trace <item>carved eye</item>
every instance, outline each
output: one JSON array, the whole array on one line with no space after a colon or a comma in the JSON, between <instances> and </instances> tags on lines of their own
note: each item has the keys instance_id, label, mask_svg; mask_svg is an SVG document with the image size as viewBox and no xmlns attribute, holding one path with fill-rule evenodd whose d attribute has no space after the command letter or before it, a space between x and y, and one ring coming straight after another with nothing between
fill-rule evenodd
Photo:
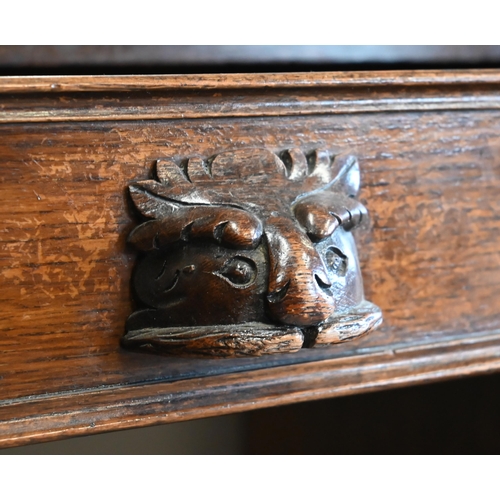
<instances>
[{"instance_id":1,"label":"carved eye","mask_svg":"<svg viewBox=\"0 0 500 500\"><path fill-rule=\"evenodd\" d=\"M249 285L254 282L257 272L257 268L255 262L248 258L237 256L226 261L219 272L215 273L231 283L232 284L238 287L244 287Z\"/></svg>"},{"instance_id":2,"label":"carved eye","mask_svg":"<svg viewBox=\"0 0 500 500\"><path fill-rule=\"evenodd\" d=\"M340 276L345 276L347 269L348 258L338 248L334 247L329 247L326 251L325 256L325 260L328 267L331 271Z\"/></svg>"}]
</instances>

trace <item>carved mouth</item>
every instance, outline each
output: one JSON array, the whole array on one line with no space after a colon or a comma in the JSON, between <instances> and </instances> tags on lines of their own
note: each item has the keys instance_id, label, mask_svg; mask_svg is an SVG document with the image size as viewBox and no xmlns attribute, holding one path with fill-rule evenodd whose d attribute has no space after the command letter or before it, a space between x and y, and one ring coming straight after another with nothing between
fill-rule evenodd
<instances>
[{"instance_id":1,"label":"carved mouth","mask_svg":"<svg viewBox=\"0 0 500 500\"><path fill-rule=\"evenodd\" d=\"M380 309L370 302L364 301L356 307L342 314L332 316L322 325L302 328L286 325L277 325L251 322L235 325L213 325L158 327L149 327L129 328L122 341L124 346L136 348L145 348L149 350L176 353L188 353L203 356L235 357L240 356L259 356L263 354L273 354L279 352L296 352L302 347L307 348L339 343L361 337L379 325L383 321Z\"/></svg>"},{"instance_id":2,"label":"carved mouth","mask_svg":"<svg viewBox=\"0 0 500 500\"><path fill-rule=\"evenodd\" d=\"M380 325L383 319L381 310L374 304L366 300L357 306L344 313L333 315L320 325L303 329L305 339L305 343L304 347L310 347L324 345L341 343L355 339L365 335Z\"/></svg>"},{"instance_id":3,"label":"carved mouth","mask_svg":"<svg viewBox=\"0 0 500 500\"><path fill-rule=\"evenodd\" d=\"M303 334L299 328L281 325L281 326L250 322L236 325L203 325L188 327L172 327L142 328L128 331L122 339L122 345L129 348L149 350L155 352L162 352L174 354L187 354L201 357L206 356L228 357L259 356L266 354L297 352L303 346Z\"/></svg>"}]
</instances>

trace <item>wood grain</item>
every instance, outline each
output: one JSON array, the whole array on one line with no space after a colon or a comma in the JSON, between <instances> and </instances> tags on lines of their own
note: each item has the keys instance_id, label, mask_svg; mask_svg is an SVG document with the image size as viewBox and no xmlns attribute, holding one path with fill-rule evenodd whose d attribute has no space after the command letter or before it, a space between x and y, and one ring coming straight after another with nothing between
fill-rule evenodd
<instances>
[{"instance_id":1,"label":"wood grain","mask_svg":"<svg viewBox=\"0 0 500 500\"><path fill-rule=\"evenodd\" d=\"M64 114L66 107L50 109L40 123L22 122L42 96L27 92L24 100L5 92L0 115L9 117L0 127L0 262L0 350L1 426L4 445L210 415L294 401L498 369L500 317L500 111L497 107L499 73L465 74L459 86L452 82L457 73L445 76L424 75L436 103L427 110L417 108L430 94L417 84L410 104L388 111L370 83L358 84L361 99L355 111L333 112L335 101L315 101L315 113L302 115L287 107L288 100L269 117L262 106L247 116L233 116L237 100L268 98L277 101L280 90L247 88L233 94L227 112L215 116L203 105L189 118L164 119L80 121ZM382 307L385 323L376 333L352 343L254 360L185 360L126 352L118 344L132 306L129 284L136 253L125 242L136 221L125 191L130 183L149 179L157 158L216 155L221 150L261 147L277 152L285 148L322 149L357 155L362 171L361 199L372 219L357 239L367 298ZM99 104L100 92L79 92L93 107ZM130 99L150 106L147 94L130 90ZM438 109L452 95L463 109ZM107 116L125 116L119 98ZM306 76L320 87L331 75ZM178 102L189 101L179 82ZM250 377L254 381L240 392L238 386ZM16 105L17 118L12 118L9 100ZM196 390L204 391L201 399L189 399ZM184 411L175 401L192 401ZM475 102L477 94L495 99ZM404 359L391 354L404 348ZM49 124L52 114L61 122ZM297 92L298 107L304 94ZM320 369L328 364L327 377Z\"/></svg>"},{"instance_id":2,"label":"wood grain","mask_svg":"<svg viewBox=\"0 0 500 500\"><path fill-rule=\"evenodd\" d=\"M458 86L469 85L477 86L490 84L497 85L500 81L500 72L495 69L472 69L470 70L448 70L382 71L378 72L368 71L305 73L254 73L182 75L86 76L62 76L0 77L0 93L30 93L47 92L59 94L65 92L95 92L110 91L114 93L126 91L138 91L173 90L177 92L187 90L266 89L270 90L288 88L298 89L306 87L311 88L345 88L361 87L366 92L375 87L396 86L429 88L446 85L449 92ZM475 88L467 88L470 93Z\"/></svg>"},{"instance_id":3,"label":"wood grain","mask_svg":"<svg viewBox=\"0 0 500 500\"><path fill-rule=\"evenodd\" d=\"M385 72L378 74L367 72L332 73L254 74L126 77L0 77L0 123L29 122L51 122L117 120L155 120L170 119L314 115L398 111L452 110L469 109L500 109L499 72L495 70L475 71L460 71Z\"/></svg>"}]
</instances>

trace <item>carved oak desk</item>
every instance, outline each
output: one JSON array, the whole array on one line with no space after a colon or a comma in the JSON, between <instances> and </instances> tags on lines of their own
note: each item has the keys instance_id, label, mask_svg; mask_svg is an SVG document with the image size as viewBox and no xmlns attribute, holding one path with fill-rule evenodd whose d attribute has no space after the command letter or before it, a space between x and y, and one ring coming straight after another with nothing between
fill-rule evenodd
<instances>
[{"instance_id":1,"label":"carved oak desk","mask_svg":"<svg viewBox=\"0 0 500 500\"><path fill-rule=\"evenodd\" d=\"M327 73L140 77L0 78L1 267L0 324L0 443L7 446L194 418L499 370L500 361L500 72L494 71L445 72Z\"/></svg>"}]
</instances>

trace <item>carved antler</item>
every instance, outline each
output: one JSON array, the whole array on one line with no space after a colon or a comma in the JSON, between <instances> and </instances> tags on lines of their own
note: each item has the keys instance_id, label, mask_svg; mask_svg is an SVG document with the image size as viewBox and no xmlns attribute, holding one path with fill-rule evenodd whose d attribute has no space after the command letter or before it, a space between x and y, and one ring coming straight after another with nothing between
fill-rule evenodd
<instances>
[{"instance_id":1,"label":"carved antler","mask_svg":"<svg viewBox=\"0 0 500 500\"><path fill-rule=\"evenodd\" d=\"M260 213L280 208L297 204L300 200L341 185L345 193L350 196L356 195L359 189L359 169L356 159L351 156L333 156L325 150L316 150L306 156L300 149L294 148L282 152L278 155L263 149L246 149L222 153L207 160L196 157L189 159L184 168L169 160L158 160L156 167L157 180L141 181L129 187L132 197L139 211L147 217L161 218L163 214L171 215L171 208L166 202L193 205L224 205L252 210ZM275 193L288 179L289 183L282 198L277 199ZM255 190L258 190L263 203L256 204Z\"/></svg>"},{"instance_id":2,"label":"carved antler","mask_svg":"<svg viewBox=\"0 0 500 500\"><path fill-rule=\"evenodd\" d=\"M281 211L306 191L325 187L337 171L330 155L324 151L316 151L307 158L299 149L293 149L283 152L282 159L267 150L250 149L224 153L206 161L198 157L192 158L182 167L170 160L158 160L156 164L156 175L158 179L138 182L129 188L132 199L140 213L145 217L155 219L135 228L128 240L140 249L145 251L179 241L187 241L198 238L208 238L224 245L242 248L253 248L258 245L263 233L262 221L250 212L256 212L266 218L265 212ZM264 191L277 188L283 181L287 177L293 184L288 200L276 200L273 192L264 206L255 206L255 190ZM235 180L245 180L234 186Z\"/></svg>"}]
</instances>

